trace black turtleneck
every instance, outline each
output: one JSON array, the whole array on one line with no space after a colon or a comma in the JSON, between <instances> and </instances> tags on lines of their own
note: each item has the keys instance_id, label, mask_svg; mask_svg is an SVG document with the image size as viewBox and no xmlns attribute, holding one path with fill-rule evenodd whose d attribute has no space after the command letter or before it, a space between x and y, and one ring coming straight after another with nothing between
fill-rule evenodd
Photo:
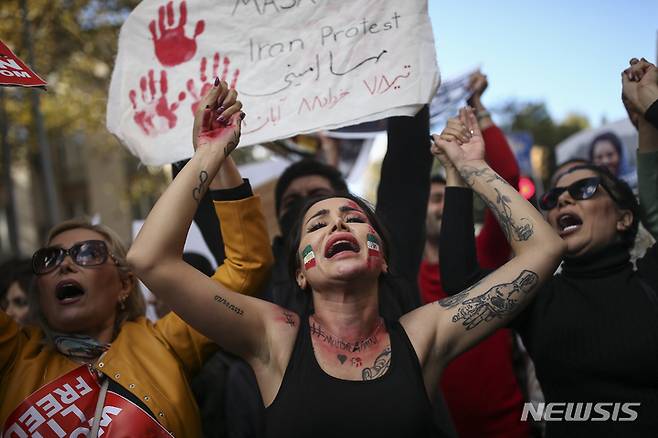
<instances>
[{"instance_id":1,"label":"black turtleneck","mask_svg":"<svg viewBox=\"0 0 658 438\"><path fill-rule=\"evenodd\" d=\"M538 292L535 301L511 324L521 336L535 364L536 372L547 402L640 402L639 415L637 422L547 422L546 436L591 436L602 437L613 436L658 437L658 306L649 298L647 290L641 286L640 277L654 289L658 289L658 249L655 244L638 263L638 271L634 270L629 260L628 250L620 245L612 245L596 255L566 260L561 273L556 275Z\"/></svg>"},{"instance_id":2,"label":"black turtleneck","mask_svg":"<svg viewBox=\"0 0 658 438\"><path fill-rule=\"evenodd\" d=\"M648 294L658 292L658 245L654 245L636 264L636 271L629 261L628 249L616 244L594 255L565 260L561 274L554 275L537 293L535 298L510 325L520 334L536 368L536 372L547 402L639 402L638 419L633 422L606 421L560 422L547 422L546 437L658 437L658 304ZM471 218L456 197L465 196L461 191L446 190L441 246L441 276L446 293L455 294L472 284L488 273L477 265L474 245L470 244L462 257L450 257L451 249L473 241L467 235L473 228L462 224ZM644 288L640 279L655 290L649 292Z\"/></svg>"}]
</instances>

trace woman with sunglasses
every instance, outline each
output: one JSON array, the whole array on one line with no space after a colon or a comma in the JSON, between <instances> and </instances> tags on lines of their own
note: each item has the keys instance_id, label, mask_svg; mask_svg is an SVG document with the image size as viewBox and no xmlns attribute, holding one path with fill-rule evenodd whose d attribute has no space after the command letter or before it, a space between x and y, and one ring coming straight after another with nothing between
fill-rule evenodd
<instances>
[{"instance_id":1,"label":"woman with sunglasses","mask_svg":"<svg viewBox=\"0 0 658 438\"><path fill-rule=\"evenodd\" d=\"M130 251L128 259L143 282L185 319L227 350L246 359L255 373L265 409L266 423L262 436L273 437L399 436L420 437L437 436L428 395L435 390L442 369L450 360L497 329L519 311L543 279L551 275L561 257L565 245L536 210L484 162L484 144L473 112L463 113L473 137L463 145L434 136L471 186L491 202L508 232L515 257L477 285L455 297L428 304L405 315L397 321L384 320L379 313L379 282L386 282L390 248L377 218L366 203L355 197L330 195L310 200L301 210L290 241L290 275L303 292L310 294L312 305L301 315L268 302L238 294L209 280L180 262L181 247L175 244L184 236L194 214L195 204L192 194L201 174L217 172L217 164L207 164L209 156L230 154L240 136L240 118L232 118L228 127L214 126L211 119L205 117L196 154L154 206ZM207 111L213 111L212 90ZM505 205L496 202L499 196L505 197Z\"/></svg>"},{"instance_id":2,"label":"woman with sunglasses","mask_svg":"<svg viewBox=\"0 0 658 438\"><path fill-rule=\"evenodd\" d=\"M535 299L510 325L520 334L536 368L536 374L544 392L550 419L546 424L546 437L578 436L615 437L621 436L654 437L658 431L658 337L658 248L655 244L637 263L637 270L628 260L638 226L638 204L629 186L606 170L588 163L569 168L555 178L554 186L540 199L540 207L546 211L548 221L568 246L562 271L547 282ZM472 242L472 208L466 200L470 196L464 189L447 188L440 248L441 272L446 290L455 293L482 278L487 272L478 266ZM459 259L450 256L452 246L465 244L467 256ZM549 408L548 403L563 403ZM578 416L580 421L565 421Z\"/></svg>"},{"instance_id":3,"label":"woman with sunglasses","mask_svg":"<svg viewBox=\"0 0 658 438\"><path fill-rule=\"evenodd\" d=\"M172 312L153 324L144 318L144 300L126 260L126 252L115 233L103 226L80 221L69 221L56 226L50 233L46 246L35 253L32 260L37 286L30 294L41 326L22 329L4 312L0 312L0 436L11 437L43 436L128 437L198 437L202 435L198 410L188 381L217 348L215 344L194 330ZM241 293L254 294L266 279L271 260L268 238L258 198L252 197L216 204L225 241L227 258L214 277L215 281Z\"/></svg>"}]
</instances>

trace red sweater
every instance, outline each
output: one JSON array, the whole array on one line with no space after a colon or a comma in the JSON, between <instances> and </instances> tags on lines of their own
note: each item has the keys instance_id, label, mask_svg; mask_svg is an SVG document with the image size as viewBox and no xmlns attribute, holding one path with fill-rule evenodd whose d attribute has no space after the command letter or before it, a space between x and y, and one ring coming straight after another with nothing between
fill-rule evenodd
<instances>
[{"instance_id":1,"label":"red sweater","mask_svg":"<svg viewBox=\"0 0 658 438\"><path fill-rule=\"evenodd\" d=\"M460 438L498 437L503 438L528 438L530 431L529 423L519 422L524 400L513 369L512 360L512 335L509 329L500 329L488 338L455 359L444 370L441 381L441 387L457 431ZM482 230L476 238L476 246L478 261L483 268L498 268L509 259L510 248L493 214L487 209ZM502 131L495 125L483 131L486 157L489 165L514 187L518 187L519 169L514 156ZM424 303L432 302L447 296L441 285L439 265L422 261L419 275L419 284Z\"/></svg>"}]
</instances>

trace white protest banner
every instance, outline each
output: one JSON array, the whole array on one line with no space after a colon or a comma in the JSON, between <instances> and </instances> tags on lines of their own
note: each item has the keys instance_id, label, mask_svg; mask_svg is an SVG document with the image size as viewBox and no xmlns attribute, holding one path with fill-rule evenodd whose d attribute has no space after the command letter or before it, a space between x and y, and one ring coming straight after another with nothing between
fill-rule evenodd
<instances>
[{"instance_id":1,"label":"white protest banner","mask_svg":"<svg viewBox=\"0 0 658 438\"><path fill-rule=\"evenodd\" d=\"M201 97L218 76L237 88L247 116L243 123L241 145L250 145L323 129L330 129L396 115L413 115L433 97L439 80L432 30L427 11L427 0L171 0L144 0L129 16L121 29L118 54L113 72L107 111L107 127L145 164L160 165L192 156L191 137L193 113Z\"/></svg>"}]
</instances>

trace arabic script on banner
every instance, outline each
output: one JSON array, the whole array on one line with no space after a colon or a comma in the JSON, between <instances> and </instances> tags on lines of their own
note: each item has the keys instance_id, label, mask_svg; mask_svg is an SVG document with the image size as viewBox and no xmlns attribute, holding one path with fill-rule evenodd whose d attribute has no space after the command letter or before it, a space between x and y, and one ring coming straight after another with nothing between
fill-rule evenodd
<instances>
[{"instance_id":1,"label":"arabic script on banner","mask_svg":"<svg viewBox=\"0 0 658 438\"><path fill-rule=\"evenodd\" d=\"M427 12L427 0L362 0L358 2L346 0L197 0L144 0L130 15L121 30L118 55L113 73L107 112L107 126L146 164L163 164L191 156L191 131L193 115L203 94L211 87L215 77L219 77L238 89L247 116L243 124L242 145L254 144L322 129L330 129L396 115L412 115L434 95L439 79L432 31Z\"/></svg>"}]
</instances>

